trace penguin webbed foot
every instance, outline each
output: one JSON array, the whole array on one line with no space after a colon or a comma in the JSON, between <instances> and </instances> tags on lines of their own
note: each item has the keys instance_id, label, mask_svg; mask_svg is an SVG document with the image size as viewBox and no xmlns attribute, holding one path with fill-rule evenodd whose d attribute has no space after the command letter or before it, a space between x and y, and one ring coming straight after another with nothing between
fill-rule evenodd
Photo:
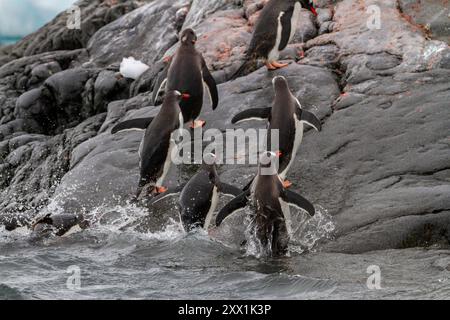
<instances>
[{"instance_id":1,"label":"penguin webbed foot","mask_svg":"<svg viewBox=\"0 0 450 320\"><path fill-rule=\"evenodd\" d=\"M155 186L152 192L153 197L154 196L167 192L169 190L165 187L161 186Z\"/></svg>"},{"instance_id":2,"label":"penguin webbed foot","mask_svg":"<svg viewBox=\"0 0 450 320\"><path fill-rule=\"evenodd\" d=\"M277 68L271 63L267 61L265 65L266 65L267 69L270 71L276 70Z\"/></svg>"},{"instance_id":3,"label":"penguin webbed foot","mask_svg":"<svg viewBox=\"0 0 450 320\"><path fill-rule=\"evenodd\" d=\"M282 182L284 188L287 189L289 188L293 185L291 181L287 180L284 180L283 183Z\"/></svg>"},{"instance_id":4,"label":"penguin webbed foot","mask_svg":"<svg viewBox=\"0 0 450 320\"><path fill-rule=\"evenodd\" d=\"M281 63L277 61L273 61L271 62L267 62L266 65L269 70L275 70L283 68L288 66L290 64L288 63Z\"/></svg>"},{"instance_id":5,"label":"penguin webbed foot","mask_svg":"<svg viewBox=\"0 0 450 320\"><path fill-rule=\"evenodd\" d=\"M190 128L193 129L201 128L205 126L206 125L206 121L202 120L197 120L193 121L190 125Z\"/></svg>"}]
</instances>

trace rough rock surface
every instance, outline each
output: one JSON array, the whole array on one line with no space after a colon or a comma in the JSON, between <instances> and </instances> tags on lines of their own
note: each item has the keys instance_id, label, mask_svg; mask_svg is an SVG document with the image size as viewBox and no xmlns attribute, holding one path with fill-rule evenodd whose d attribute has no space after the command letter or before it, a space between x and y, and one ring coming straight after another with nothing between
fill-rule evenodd
<instances>
[{"instance_id":1,"label":"rough rock surface","mask_svg":"<svg viewBox=\"0 0 450 320\"><path fill-rule=\"evenodd\" d=\"M323 121L323 132L308 131L288 177L294 184L293 188L332 215L336 230L333 240L321 243L319 249L325 251L356 253L394 248L448 246L450 242L450 50L447 36L441 31L449 30L442 17L430 22L431 32L421 26L440 4L435 0L431 10L424 0L412 8L411 1L370 0L366 1L319 1L319 16L315 21L306 11L294 43L282 54L292 62L288 68L269 73L263 68L234 81L228 81L229 75L241 64L253 25L265 1L200 0L140 1L98 1L79 1L84 17L81 32L62 28L67 18L64 13L36 33L0 51L0 223L12 228L30 221L40 213L89 213L96 209L125 204L135 189L138 177L138 150L141 134L129 132L112 136L109 129L120 120L155 114L159 110L150 103L153 82L163 66L161 59L175 51L178 31L186 27L194 27L200 35L198 45L219 84L220 106L213 113L207 101L202 112L208 128L231 129L231 116L246 108L267 106L274 99L270 80L276 75L283 75L288 79L291 89L305 107L318 115ZM121 78L116 67L124 56L133 56L151 65L150 69L135 81ZM255 172L255 166L225 165L220 168L224 181L244 186ZM172 168L168 180L169 187L186 181L196 169L195 165ZM380 29L369 29L367 7L378 5L382 11ZM264 127L263 123L247 123L239 128Z\"/></svg>"}]
</instances>

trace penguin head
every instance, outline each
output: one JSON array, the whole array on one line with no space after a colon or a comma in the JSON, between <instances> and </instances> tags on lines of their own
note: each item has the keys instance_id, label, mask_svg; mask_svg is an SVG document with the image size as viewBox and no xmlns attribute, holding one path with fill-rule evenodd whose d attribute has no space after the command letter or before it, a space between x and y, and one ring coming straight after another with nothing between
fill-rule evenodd
<instances>
[{"instance_id":1,"label":"penguin head","mask_svg":"<svg viewBox=\"0 0 450 320\"><path fill-rule=\"evenodd\" d=\"M196 41L197 41L197 37L193 29L190 28L183 30L180 37L181 41L182 44L187 45L195 45Z\"/></svg>"},{"instance_id":2,"label":"penguin head","mask_svg":"<svg viewBox=\"0 0 450 320\"><path fill-rule=\"evenodd\" d=\"M216 181L217 175L216 165L217 161L217 157L216 155L212 153L208 153L203 156L203 162L202 166L204 170L205 170L210 173L209 174L210 179L213 183Z\"/></svg>"},{"instance_id":3,"label":"penguin head","mask_svg":"<svg viewBox=\"0 0 450 320\"><path fill-rule=\"evenodd\" d=\"M217 156L213 153L207 153L209 154L205 154L203 158L203 162L208 165L215 165L217 160Z\"/></svg>"},{"instance_id":4,"label":"penguin head","mask_svg":"<svg viewBox=\"0 0 450 320\"><path fill-rule=\"evenodd\" d=\"M289 89L287 81L285 77L283 76L277 76L273 78L272 83L274 87L275 91L283 89Z\"/></svg>"},{"instance_id":5,"label":"penguin head","mask_svg":"<svg viewBox=\"0 0 450 320\"><path fill-rule=\"evenodd\" d=\"M318 15L315 9L315 8L313 0L299 0L300 4L301 2L302 7L308 10L309 10L316 16Z\"/></svg>"},{"instance_id":6,"label":"penguin head","mask_svg":"<svg viewBox=\"0 0 450 320\"><path fill-rule=\"evenodd\" d=\"M261 154L259 164L259 174L262 175L273 175L277 174L277 171L276 166L278 161L279 155L279 153L272 152L270 151L266 151Z\"/></svg>"}]
</instances>

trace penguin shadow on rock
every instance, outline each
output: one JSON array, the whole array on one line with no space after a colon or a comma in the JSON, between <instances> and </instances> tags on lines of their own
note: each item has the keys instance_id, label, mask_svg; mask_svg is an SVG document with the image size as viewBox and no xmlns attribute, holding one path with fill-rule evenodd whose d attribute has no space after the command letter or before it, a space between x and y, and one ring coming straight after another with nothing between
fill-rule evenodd
<instances>
[{"instance_id":1,"label":"penguin shadow on rock","mask_svg":"<svg viewBox=\"0 0 450 320\"><path fill-rule=\"evenodd\" d=\"M152 232L157 230L162 225L167 224L167 220L171 218L176 221L180 221L185 231L190 232L197 229L203 229L207 232L212 224L215 211L219 203L219 196L236 196L240 194L242 190L223 182L219 177L217 170L217 158L214 154L210 153L204 156L203 163L195 174L190 178L188 182L167 190L167 191L152 198L146 204L151 214L143 219L135 223L131 226L135 231L142 232ZM175 215L173 211L177 211Z\"/></svg>"},{"instance_id":2,"label":"penguin shadow on rock","mask_svg":"<svg viewBox=\"0 0 450 320\"><path fill-rule=\"evenodd\" d=\"M203 106L204 88L206 87L211 101L213 111L217 108L219 101L218 91L215 79L212 76L201 53L196 50L195 45L198 38L193 29L185 29L180 36L180 45L173 56L165 58L166 66L158 77L155 83L152 97L154 105L157 105L159 96L164 92L176 90L184 94L188 94L189 98L179 102L185 123L189 122L192 129L202 127L207 123L203 120L198 119Z\"/></svg>"},{"instance_id":3,"label":"penguin shadow on rock","mask_svg":"<svg viewBox=\"0 0 450 320\"><path fill-rule=\"evenodd\" d=\"M282 180L278 173L277 162L279 155L273 152L264 152L260 157L258 173L254 179L245 187L243 192L236 197L222 208L217 215L216 220L216 227L219 228L224 221L244 209L249 208L248 219L245 241L247 248L257 255L268 255L281 256L287 253L289 242L293 234L292 220L289 208L291 206L307 212L310 217L314 216L316 211L313 205L306 199L300 195L285 188Z\"/></svg>"},{"instance_id":4,"label":"penguin shadow on rock","mask_svg":"<svg viewBox=\"0 0 450 320\"><path fill-rule=\"evenodd\" d=\"M250 44L247 50L244 63L241 66L231 77L231 81L254 71L257 67L258 59L263 59L268 70L274 70L285 67L289 64L277 62L280 56L280 52L284 50L294 37L299 21L302 8L309 10L317 17L317 13L312 0L269 0L263 9L256 23Z\"/></svg>"},{"instance_id":5,"label":"penguin shadow on rock","mask_svg":"<svg viewBox=\"0 0 450 320\"><path fill-rule=\"evenodd\" d=\"M278 173L283 181L283 187L288 188L293 184L286 178L289 170L295 160L296 155L303 139L304 123L321 132L322 127L321 122L313 113L303 109L299 101L291 92L286 78L282 76L277 76L273 78L272 82L275 93L275 97L271 107L248 109L239 113L233 117L231 123L236 124L254 120L267 121L267 128L266 147L269 151L276 152L279 156L279 160ZM278 150L271 150L272 146L272 135L275 129L278 134Z\"/></svg>"}]
</instances>

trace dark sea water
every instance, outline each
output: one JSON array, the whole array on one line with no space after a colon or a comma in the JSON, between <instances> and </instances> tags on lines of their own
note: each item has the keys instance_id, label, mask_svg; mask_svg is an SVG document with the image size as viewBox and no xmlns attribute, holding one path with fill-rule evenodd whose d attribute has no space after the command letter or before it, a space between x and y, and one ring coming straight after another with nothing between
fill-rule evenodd
<instances>
[{"instance_id":1,"label":"dark sea water","mask_svg":"<svg viewBox=\"0 0 450 320\"><path fill-rule=\"evenodd\" d=\"M17 230L11 233L0 230L0 299L420 299L450 299L450 271L445 268L450 258L450 250L422 249L390 250L357 255L320 252L320 246L303 253L291 252L290 256L279 258L257 257L249 251L230 246L212 239L203 231L185 234L176 222L169 223L159 232L140 233L122 228L130 221L122 217L103 225L99 224L86 231L72 234L61 238L53 237L37 242L30 242L28 230ZM370 290L367 286L367 268L372 265L378 265L381 271L381 290ZM79 283L73 281L74 270L79 270Z\"/></svg>"}]
</instances>

